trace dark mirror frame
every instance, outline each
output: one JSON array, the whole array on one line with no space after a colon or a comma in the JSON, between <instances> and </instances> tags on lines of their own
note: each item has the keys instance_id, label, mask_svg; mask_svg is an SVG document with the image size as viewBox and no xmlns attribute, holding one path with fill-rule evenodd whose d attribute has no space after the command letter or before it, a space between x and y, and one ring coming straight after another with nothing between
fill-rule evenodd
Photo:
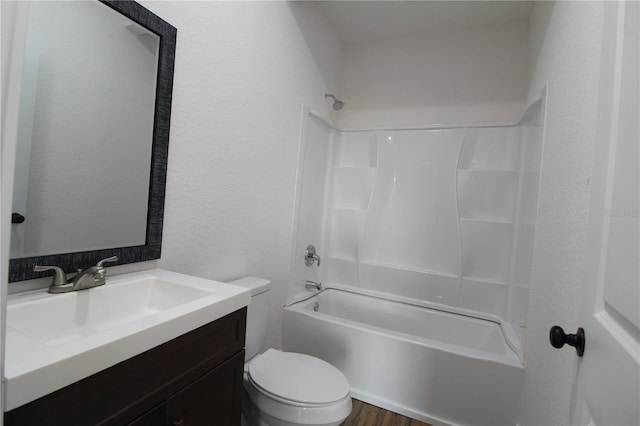
<instances>
[{"instance_id":1,"label":"dark mirror frame","mask_svg":"<svg viewBox=\"0 0 640 426\"><path fill-rule=\"evenodd\" d=\"M117 264L123 264L146 261L161 258L161 249L167 165L172 95L176 40L177 29L134 1L128 0L98 0L102 3L159 36L160 40L157 76L151 164L146 237L146 244L139 246L121 247L89 251L10 259L9 266L9 282L21 281L50 275L50 273L34 273L33 269L35 265L52 265L61 267L67 272L74 272L78 269L83 269L96 264L99 260L116 255L119 259Z\"/></svg>"}]
</instances>

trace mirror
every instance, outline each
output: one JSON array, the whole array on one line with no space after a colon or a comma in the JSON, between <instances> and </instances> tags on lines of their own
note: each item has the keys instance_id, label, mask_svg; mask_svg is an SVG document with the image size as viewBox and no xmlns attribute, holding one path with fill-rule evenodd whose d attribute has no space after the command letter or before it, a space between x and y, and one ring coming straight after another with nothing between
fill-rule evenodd
<instances>
[{"instance_id":1,"label":"mirror","mask_svg":"<svg viewBox=\"0 0 640 426\"><path fill-rule=\"evenodd\" d=\"M121 264L160 258L176 33L176 29L134 1L31 2L23 67L15 173L9 282L36 278L44 274L32 272L35 265L57 265L70 272L93 265L100 259L117 255Z\"/></svg>"}]
</instances>

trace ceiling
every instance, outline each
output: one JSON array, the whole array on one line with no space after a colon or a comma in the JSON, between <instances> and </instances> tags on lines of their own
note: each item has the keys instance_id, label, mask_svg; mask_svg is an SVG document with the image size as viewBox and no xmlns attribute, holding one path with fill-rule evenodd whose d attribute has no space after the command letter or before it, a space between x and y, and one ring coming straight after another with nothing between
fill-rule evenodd
<instances>
[{"instance_id":1,"label":"ceiling","mask_svg":"<svg viewBox=\"0 0 640 426\"><path fill-rule=\"evenodd\" d=\"M498 24L516 20L523 20L528 18L532 7L533 1L457 1L453 0L445 1L344 1L315 1L325 13L343 42L350 43L398 38L419 35L432 32Z\"/></svg>"}]
</instances>

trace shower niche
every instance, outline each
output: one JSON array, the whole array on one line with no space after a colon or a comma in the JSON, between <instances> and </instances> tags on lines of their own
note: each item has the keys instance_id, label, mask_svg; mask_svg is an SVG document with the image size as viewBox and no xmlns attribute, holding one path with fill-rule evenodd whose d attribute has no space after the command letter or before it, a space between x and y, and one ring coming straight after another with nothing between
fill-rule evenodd
<instances>
[{"instance_id":1,"label":"shower niche","mask_svg":"<svg viewBox=\"0 0 640 426\"><path fill-rule=\"evenodd\" d=\"M531 104L520 123L463 127L385 130L337 131L313 114L308 115L300 162L299 199L295 248L296 254L308 244L315 244L322 259L322 267L307 268L293 260L294 282L290 288L290 299L305 296L304 279L320 280L325 287L344 288L464 314L500 323L507 342L521 357L528 302L542 140L542 100Z\"/></svg>"}]
</instances>

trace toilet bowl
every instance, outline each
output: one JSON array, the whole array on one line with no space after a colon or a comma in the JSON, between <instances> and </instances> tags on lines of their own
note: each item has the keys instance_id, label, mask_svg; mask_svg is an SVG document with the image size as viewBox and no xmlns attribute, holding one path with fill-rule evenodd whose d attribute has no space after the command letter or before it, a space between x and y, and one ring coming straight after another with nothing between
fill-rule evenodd
<instances>
[{"instance_id":1,"label":"toilet bowl","mask_svg":"<svg viewBox=\"0 0 640 426\"><path fill-rule=\"evenodd\" d=\"M308 425L338 425L346 419L351 411L351 400L348 382L342 373L330 364L317 358L306 355L270 349L248 362L245 369L244 384L249 403L256 408L247 407L254 418L258 413L258 418L270 426Z\"/></svg>"},{"instance_id":2,"label":"toilet bowl","mask_svg":"<svg viewBox=\"0 0 640 426\"><path fill-rule=\"evenodd\" d=\"M337 368L322 360L308 355L281 351L272 349L259 353L263 346L268 312L268 292L270 288L270 281L258 278L247 277L230 283L252 289L252 299L247 311L247 330L245 354L243 414L242 423L248 426L336 426L341 424L351 412L351 400L349 384L346 378Z\"/></svg>"}]
</instances>

